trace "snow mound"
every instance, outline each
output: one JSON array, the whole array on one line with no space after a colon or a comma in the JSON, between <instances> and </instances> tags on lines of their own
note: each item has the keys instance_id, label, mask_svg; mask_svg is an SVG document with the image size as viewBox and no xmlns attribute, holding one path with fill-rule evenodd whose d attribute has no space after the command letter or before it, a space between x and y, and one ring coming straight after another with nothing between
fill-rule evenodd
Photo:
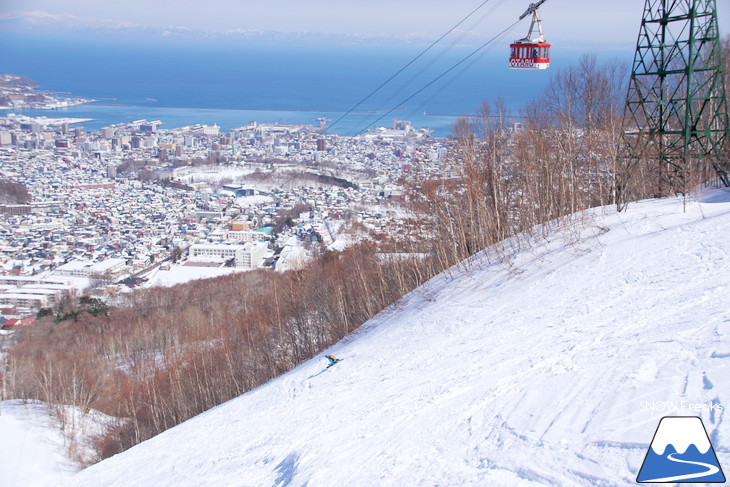
<instances>
[{"instance_id":1,"label":"snow mound","mask_svg":"<svg viewBox=\"0 0 730 487\"><path fill-rule=\"evenodd\" d=\"M582 231L586 239L578 241L570 231L515 253L510 265L484 263L434 279L328 351L346 360L326 370L325 357L317 357L275 380L74 476L64 486L373 486L526 486L633 485L660 418L667 415L701 415L721 463L730 464L730 427L716 405L730 405L730 306L730 192L718 190L683 210L681 200L670 199L634 203L626 214L600 208L587 214L596 224Z\"/></svg>"}]
</instances>

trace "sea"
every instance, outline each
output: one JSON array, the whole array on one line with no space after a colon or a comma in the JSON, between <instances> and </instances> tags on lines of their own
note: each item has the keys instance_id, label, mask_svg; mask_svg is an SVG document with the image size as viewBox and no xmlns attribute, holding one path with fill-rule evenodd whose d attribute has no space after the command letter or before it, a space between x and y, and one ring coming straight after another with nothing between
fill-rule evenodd
<instances>
[{"instance_id":1,"label":"sea","mask_svg":"<svg viewBox=\"0 0 730 487\"><path fill-rule=\"evenodd\" d=\"M507 67L509 42L474 54L475 46L436 46L405 68L427 46L423 45L365 45L228 42L131 42L126 40L15 38L2 40L3 48L0 57L0 72L24 75L36 81L42 90L96 100L92 103L56 110L15 110L24 115L92 119L82 124L86 130L137 120L162 120L164 129L196 124L218 125L225 131L251 122L318 125L323 121L330 126L330 134L355 135L373 127L390 126L394 120L410 120L416 128L429 128L437 138L450 135L457 118L477 114L482 104L501 99L516 117L524 106L535 101L550 82L552 72L577 60L578 53L561 56L559 50L553 49L553 67L547 72L511 70Z\"/></svg>"}]
</instances>

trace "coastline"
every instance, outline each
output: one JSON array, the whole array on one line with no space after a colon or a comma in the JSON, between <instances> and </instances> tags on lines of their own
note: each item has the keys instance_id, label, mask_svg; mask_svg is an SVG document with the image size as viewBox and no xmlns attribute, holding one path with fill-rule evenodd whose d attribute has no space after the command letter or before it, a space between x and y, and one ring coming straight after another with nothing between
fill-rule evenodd
<instances>
[{"instance_id":1,"label":"coastline","mask_svg":"<svg viewBox=\"0 0 730 487\"><path fill-rule=\"evenodd\" d=\"M98 100L90 99L62 99L62 101L57 100L53 103L36 103L25 106L0 106L0 110L55 110L69 108L96 102Z\"/></svg>"},{"instance_id":2,"label":"coastline","mask_svg":"<svg viewBox=\"0 0 730 487\"><path fill-rule=\"evenodd\" d=\"M167 129L191 125L218 125L225 131L244 126L253 121L264 124L278 123L289 125L319 125L319 118L345 113L344 111L298 109L294 110L279 110L224 108L176 107L170 106L111 103L96 101L51 109L25 108L10 107L11 113L32 117L46 117L50 109L63 114L60 118L79 119L86 130L94 131L106 126L126 123L142 119L162 121ZM423 112L412 114L403 110L380 122L378 126L391 126L392 120L407 120L412 122L415 127L433 130L433 137L442 138L451 135L454 124L460 117L474 116L473 114L453 115L443 115L427 114ZM367 128L372 128L372 123L382 111L361 111L352 112L327 133L351 136Z\"/></svg>"}]
</instances>

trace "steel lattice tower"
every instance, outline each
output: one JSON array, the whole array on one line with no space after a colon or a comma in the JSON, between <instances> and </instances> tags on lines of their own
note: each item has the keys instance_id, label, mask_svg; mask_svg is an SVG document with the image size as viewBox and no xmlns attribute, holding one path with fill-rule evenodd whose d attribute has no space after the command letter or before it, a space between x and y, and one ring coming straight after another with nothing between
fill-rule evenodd
<instances>
[{"instance_id":1,"label":"steel lattice tower","mask_svg":"<svg viewBox=\"0 0 730 487\"><path fill-rule=\"evenodd\" d=\"M637 43L627 99L623 154L625 167L624 177L641 177L647 185L646 177L655 178L654 194L684 191L695 181L691 176L709 169L708 176L714 169L726 186L730 184L728 150L730 131L728 124L728 109L722 63L720 38L715 0L646 0L643 17Z\"/></svg>"}]
</instances>

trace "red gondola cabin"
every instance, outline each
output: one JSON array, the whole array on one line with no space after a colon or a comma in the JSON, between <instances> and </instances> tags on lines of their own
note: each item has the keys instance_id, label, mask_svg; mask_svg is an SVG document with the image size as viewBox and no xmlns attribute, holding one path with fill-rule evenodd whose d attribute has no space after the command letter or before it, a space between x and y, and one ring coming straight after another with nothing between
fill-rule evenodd
<instances>
[{"instance_id":1,"label":"red gondola cabin","mask_svg":"<svg viewBox=\"0 0 730 487\"><path fill-rule=\"evenodd\" d=\"M511 52L509 64L512 69L535 69L539 70L548 69L550 65L550 52L551 44L545 42L540 15L539 16L538 9L547 0L542 0L531 4L525 12L519 19L521 20L532 13L532 21L527 36L521 39L517 40L510 46ZM533 39L533 33L537 27L538 36Z\"/></svg>"},{"instance_id":2,"label":"red gondola cabin","mask_svg":"<svg viewBox=\"0 0 730 487\"><path fill-rule=\"evenodd\" d=\"M550 65L550 52L551 44L543 42L532 42L518 41L510 46L511 50L511 54L509 62L510 68L517 69L548 69Z\"/></svg>"}]
</instances>

